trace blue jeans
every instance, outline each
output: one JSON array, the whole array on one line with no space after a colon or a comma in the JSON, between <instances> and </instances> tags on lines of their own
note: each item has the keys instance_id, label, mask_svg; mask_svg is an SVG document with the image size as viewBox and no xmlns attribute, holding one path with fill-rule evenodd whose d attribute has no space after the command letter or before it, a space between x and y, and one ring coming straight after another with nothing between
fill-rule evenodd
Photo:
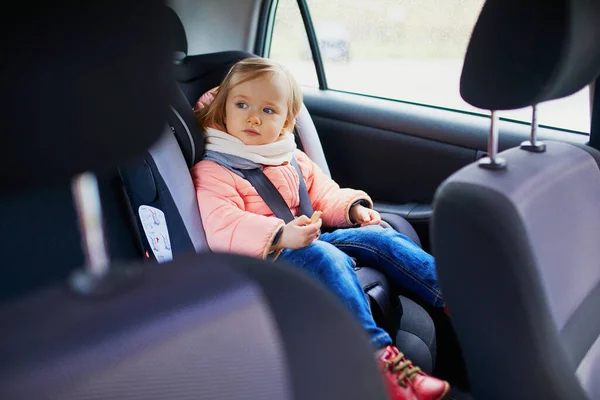
<instances>
[{"instance_id":1,"label":"blue jeans","mask_svg":"<svg viewBox=\"0 0 600 400\"><path fill-rule=\"evenodd\" d=\"M385 229L380 226L369 226L359 228L339 229L329 233L324 233L309 246L299 249L285 249L277 259L289 263L300 268L329 288L350 310L357 318L369 336L372 343L376 348L382 348L392 343L390 336L374 322L366 295L353 269L352 257L356 258L360 264L375 267L385 273L399 285L412 291L434 306L443 307L443 301L439 287L433 257L424 251L405 236L390 228Z\"/></svg>"}]
</instances>

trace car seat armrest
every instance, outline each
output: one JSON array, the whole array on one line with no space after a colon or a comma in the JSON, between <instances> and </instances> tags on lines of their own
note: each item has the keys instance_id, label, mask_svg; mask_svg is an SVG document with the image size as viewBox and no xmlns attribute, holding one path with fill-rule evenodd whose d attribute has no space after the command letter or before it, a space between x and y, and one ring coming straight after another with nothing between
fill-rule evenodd
<instances>
[{"instance_id":1,"label":"car seat armrest","mask_svg":"<svg viewBox=\"0 0 600 400\"><path fill-rule=\"evenodd\" d=\"M381 213L394 214L402 217L411 222L430 220L433 212L431 204L408 203L402 204L397 204L378 202L374 202L374 209Z\"/></svg>"}]
</instances>

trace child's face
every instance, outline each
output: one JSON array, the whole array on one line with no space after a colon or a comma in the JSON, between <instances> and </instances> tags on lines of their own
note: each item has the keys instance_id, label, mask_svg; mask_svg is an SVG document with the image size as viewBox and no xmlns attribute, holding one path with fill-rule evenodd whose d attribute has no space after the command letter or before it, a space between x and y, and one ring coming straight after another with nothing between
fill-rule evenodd
<instances>
[{"instance_id":1,"label":"child's face","mask_svg":"<svg viewBox=\"0 0 600 400\"><path fill-rule=\"evenodd\" d=\"M248 81L237 85L229 92L226 102L226 113L225 122L228 133L237 138L247 145L260 145L272 143L277 141L284 128L289 128L285 125L288 111L287 102L288 92L286 88L284 79L278 73L271 77L266 76Z\"/></svg>"}]
</instances>

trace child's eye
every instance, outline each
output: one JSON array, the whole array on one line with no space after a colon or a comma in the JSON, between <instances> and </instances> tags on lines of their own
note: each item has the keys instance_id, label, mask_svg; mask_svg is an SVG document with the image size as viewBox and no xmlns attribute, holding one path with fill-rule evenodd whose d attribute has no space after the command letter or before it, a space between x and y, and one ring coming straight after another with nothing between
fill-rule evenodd
<instances>
[{"instance_id":1,"label":"child's eye","mask_svg":"<svg viewBox=\"0 0 600 400\"><path fill-rule=\"evenodd\" d=\"M236 102L236 107L241 109L245 109L249 107L248 106L247 104L242 102L238 102L237 104Z\"/></svg>"},{"instance_id":2,"label":"child's eye","mask_svg":"<svg viewBox=\"0 0 600 400\"><path fill-rule=\"evenodd\" d=\"M271 108L264 108L263 111L264 112L268 114L273 114L276 112Z\"/></svg>"}]
</instances>

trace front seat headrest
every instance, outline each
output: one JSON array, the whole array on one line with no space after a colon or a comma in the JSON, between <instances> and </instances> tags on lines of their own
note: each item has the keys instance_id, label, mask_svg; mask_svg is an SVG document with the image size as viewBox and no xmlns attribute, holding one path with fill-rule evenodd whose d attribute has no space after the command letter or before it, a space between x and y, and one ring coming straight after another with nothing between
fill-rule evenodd
<instances>
[{"instance_id":1,"label":"front seat headrest","mask_svg":"<svg viewBox=\"0 0 600 400\"><path fill-rule=\"evenodd\" d=\"M461 76L460 91L464 100L475 107L491 110L515 109L570 95L580 90L595 79L600 70L600 2L592 0L487 0L476 24L467 51Z\"/></svg>"},{"instance_id":2,"label":"front seat headrest","mask_svg":"<svg viewBox=\"0 0 600 400\"><path fill-rule=\"evenodd\" d=\"M32 7L28 2L16 2L1 13L0 22L3 35L2 52L0 125L2 129L2 156L0 160L1 191L25 188L67 179L86 170L97 171L115 166L141 154L160 136L167 114L172 83L171 58L163 4L160 0L98 1L81 1L49 0L39 7Z\"/></svg>"},{"instance_id":3,"label":"front seat headrest","mask_svg":"<svg viewBox=\"0 0 600 400\"><path fill-rule=\"evenodd\" d=\"M170 42L170 47L177 55L176 59L183 59L187 55L188 49L188 45L186 33L184 26L176 12L172 8L165 6L165 10L169 32Z\"/></svg>"}]
</instances>

